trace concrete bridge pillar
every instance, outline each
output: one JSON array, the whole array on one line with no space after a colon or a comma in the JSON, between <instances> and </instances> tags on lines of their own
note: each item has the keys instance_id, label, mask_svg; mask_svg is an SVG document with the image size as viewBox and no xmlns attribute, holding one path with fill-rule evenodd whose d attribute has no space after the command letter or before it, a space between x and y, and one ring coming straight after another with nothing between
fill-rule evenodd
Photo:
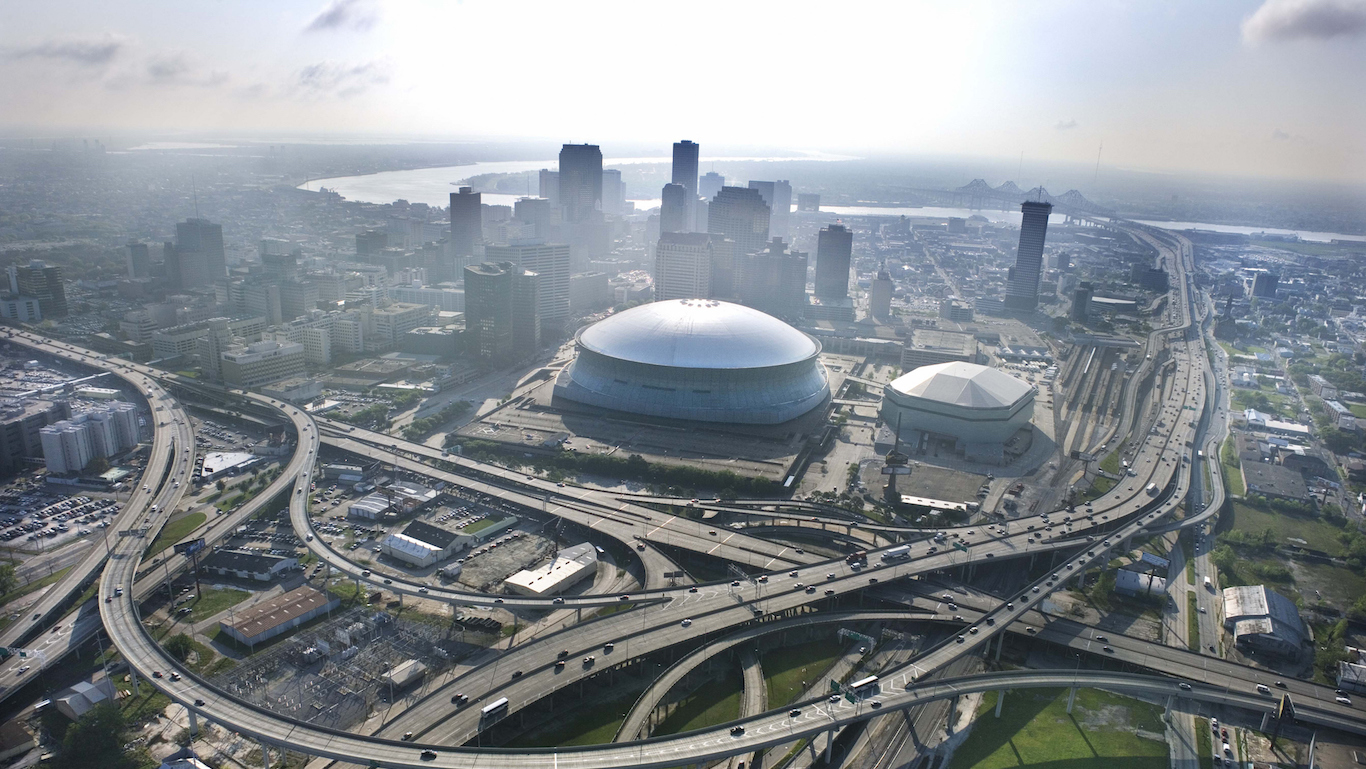
<instances>
[{"instance_id":1,"label":"concrete bridge pillar","mask_svg":"<svg viewBox=\"0 0 1366 769\"><path fill-rule=\"evenodd\" d=\"M198 729L197 714L186 706L186 710L189 720L189 732L192 738L198 735Z\"/></svg>"},{"instance_id":2,"label":"concrete bridge pillar","mask_svg":"<svg viewBox=\"0 0 1366 769\"><path fill-rule=\"evenodd\" d=\"M260 742L262 753L263 769L271 769L271 763L269 749L265 742Z\"/></svg>"},{"instance_id":3,"label":"concrete bridge pillar","mask_svg":"<svg viewBox=\"0 0 1366 769\"><path fill-rule=\"evenodd\" d=\"M995 654L994 660L999 662L1002 650L1006 639L1006 633L1001 633L999 637Z\"/></svg>"},{"instance_id":4,"label":"concrete bridge pillar","mask_svg":"<svg viewBox=\"0 0 1366 769\"><path fill-rule=\"evenodd\" d=\"M1073 686L1069 691L1069 697L1066 710L1067 714L1072 714L1077 688Z\"/></svg>"},{"instance_id":5,"label":"concrete bridge pillar","mask_svg":"<svg viewBox=\"0 0 1366 769\"><path fill-rule=\"evenodd\" d=\"M140 684L136 670L130 664L129 670L130 680L134 696L138 693Z\"/></svg>"},{"instance_id":6,"label":"concrete bridge pillar","mask_svg":"<svg viewBox=\"0 0 1366 769\"><path fill-rule=\"evenodd\" d=\"M1005 697L1006 691L1003 689L998 691L998 696L995 711L995 717L1000 718Z\"/></svg>"},{"instance_id":7,"label":"concrete bridge pillar","mask_svg":"<svg viewBox=\"0 0 1366 769\"><path fill-rule=\"evenodd\" d=\"M953 734L958 705L958 701L959 697L956 694L950 701L949 713L946 722L946 733Z\"/></svg>"},{"instance_id":8,"label":"concrete bridge pillar","mask_svg":"<svg viewBox=\"0 0 1366 769\"><path fill-rule=\"evenodd\" d=\"M836 734L835 730L831 729L827 734L828 738L824 756L824 761L828 764L831 760L833 745Z\"/></svg>"}]
</instances>

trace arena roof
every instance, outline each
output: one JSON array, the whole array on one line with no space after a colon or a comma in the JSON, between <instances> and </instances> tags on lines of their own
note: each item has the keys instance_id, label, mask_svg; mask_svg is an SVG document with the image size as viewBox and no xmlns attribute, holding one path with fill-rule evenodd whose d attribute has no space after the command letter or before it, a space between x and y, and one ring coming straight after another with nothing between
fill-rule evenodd
<instances>
[{"instance_id":1,"label":"arena roof","mask_svg":"<svg viewBox=\"0 0 1366 769\"><path fill-rule=\"evenodd\" d=\"M754 309L721 301L698 299L687 299L649 303L620 312L581 331L577 339L584 348L609 357L645 364L672 367L708 369L739 369L760 368L795 363L815 356L821 348L814 340L781 320Z\"/></svg>"},{"instance_id":2,"label":"arena roof","mask_svg":"<svg viewBox=\"0 0 1366 769\"><path fill-rule=\"evenodd\" d=\"M1033 391L1032 386L1016 378L989 367L963 362L951 362L919 367L896 379L888 385L901 394L952 405L973 408L1000 408L1012 406Z\"/></svg>"}]
</instances>

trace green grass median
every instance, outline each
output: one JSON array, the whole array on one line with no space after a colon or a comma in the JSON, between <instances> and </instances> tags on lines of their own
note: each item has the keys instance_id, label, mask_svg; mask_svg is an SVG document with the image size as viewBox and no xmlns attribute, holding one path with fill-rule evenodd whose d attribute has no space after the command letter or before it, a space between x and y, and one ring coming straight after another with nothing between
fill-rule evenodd
<instances>
[{"instance_id":1,"label":"green grass median","mask_svg":"<svg viewBox=\"0 0 1366 769\"><path fill-rule=\"evenodd\" d=\"M157 538L149 548L144 557L155 555L179 542L204 523L207 516L201 512L194 512L173 520L166 524Z\"/></svg>"},{"instance_id":2,"label":"green grass median","mask_svg":"<svg viewBox=\"0 0 1366 769\"><path fill-rule=\"evenodd\" d=\"M1188 648L1193 651L1200 651L1200 632L1198 599L1196 594L1192 591L1187 591L1187 606L1188 610L1187 623L1187 636Z\"/></svg>"}]
</instances>

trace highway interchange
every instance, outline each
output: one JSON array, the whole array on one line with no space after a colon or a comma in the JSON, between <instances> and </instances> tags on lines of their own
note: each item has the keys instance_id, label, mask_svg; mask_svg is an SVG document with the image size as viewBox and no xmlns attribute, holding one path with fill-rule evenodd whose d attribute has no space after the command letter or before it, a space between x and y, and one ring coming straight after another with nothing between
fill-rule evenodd
<instances>
[{"instance_id":1,"label":"highway interchange","mask_svg":"<svg viewBox=\"0 0 1366 769\"><path fill-rule=\"evenodd\" d=\"M1172 279L1168 325L1155 329L1125 392L1133 472L1092 503L1008 522L945 528L943 542L960 542L962 549L915 536L910 559L883 562L874 548L863 568L667 511L660 499L566 486L313 416L289 404L238 391L230 393L289 422L297 438L296 451L276 481L232 519L243 521L280 493L289 493L289 522L314 555L350 579L452 605L539 609L562 616L567 627L533 637L423 697L372 736L340 732L283 718L217 690L185 669L147 634L137 614L138 601L159 584L140 556L180 501L196 451L189 419L165 387L196 388L179 377L23 332L10 332L9 341L119 375L155 406L154 441L141 483L126 504L109 548L98 546L33 608L36 616L5 634L11 645L32 638L53 622L91 575L100 574L99 620L131 667L196 716L272 745L330 759L397 767L562 767L673 766L735 756L835 730L873 716L979 691L1079 685L1269 711L1276 702L1256 690L1267 675L1211 656L1117 636L1106 651L1096 650L1093 628L1043 617L1036 608L1055 590L1127 549L1131 540L1173 526L1201 528L1222 502L1222 489L1191 498L1184 518L1175 517L1201 475L1196 447L1214 457L1221 431L1211 425L1218 393L1202 333L1209 309L1193 292L1190 249L1177 236L1137 230L1167 256ZM812 701L757 714L713 729L581 748L509 750L465 746L479 736L479 705L507 696L512 714L559 691L665 650L724 646L865 592L894 597L923 621L958 627L945 641L881 676L882 691L871 701ZM641 558L646 588L624 595L592 594L556 599L482 594L372 573L317 537L308 503L322 444L364 455L530 510L563 518L620 542ZM943 678L929 676L967 655L981 654L1005 633L1026 634L1162 674L1032 670ZM1041 558L1050 566L1003 598L952 587L960 605L948 613L923 588L934 580L988 563ZM753 581L665 587L677 551L698 553L747 566ZM1314 684L1290 681L1302 721L1366 734L1366 720ZM1148 428L1138 420L1137 385L1153 371L1167 392ZM820 525L848 525L817 506L785 507ZM631 608L579 623L580 610L626 602ZM594 666L555 666L560 651L599 659ZM470 698L462 708L450 704L455 691ZM81 633L95 626L87 610Z\"/></svg>"}]
</instances>

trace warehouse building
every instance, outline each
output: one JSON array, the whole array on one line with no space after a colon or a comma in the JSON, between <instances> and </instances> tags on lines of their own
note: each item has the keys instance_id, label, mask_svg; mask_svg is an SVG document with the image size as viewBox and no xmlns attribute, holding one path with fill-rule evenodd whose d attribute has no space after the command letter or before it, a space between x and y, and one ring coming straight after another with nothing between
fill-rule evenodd
<instances>
[{"instance_id":1,"label":"warehouse building","mask_svg":"<svg viewBox=\"0 0 1366 769\"><path fill-rule=\"evenodd\" d=\"M512 591L525 596L538 597L560 594L595 574L597 567L596 548L590 543L583 543L560 551L549 563L535 569L521 571L507 578L505 583Z\"/></svg>"},{"instance_id":2,"label":"warehouse building","mask_svg":"<svg viewBox=\"0 0 1366 769\"><path fill-rule=\"evenodd\" d=\"M462 539L460 535L422 521L413 521L403 531L390 534L381 543L382 552L395 559L419 568L424 568L444 560L457 550Z\"/></svg>"},{"instance_id":3,"label":"warehouse building","mask_svg":"<svg viewBox=\"0 0 1366 769\"><path fill-rule=\"evenodd\" d=\"M292 591L239 612L235 612L219 623L221 630L240 643L253 646L280 635L338 607L340 598L308 586L303 586Z\"/></svg>"},{"instance_id":4,"label":"warehouse building","mask_svg":"<svg viewBox=\"0 0 1366 769\"><path fill-rule=\"evenodd\" d=\"M1260 585L1225 588L1223 592L1225 629L1234 634L1235 644L1240 650L1267 652L1293 658L1299 655L1307 639L1305 628L1294 602Z\"/></svg>"},{"instance_id":5,"label":"warehouse building","mask_svg":"<svg viewBox=\"0 0 1366 769\"><path fill-rule=\"evenodd\" d=\"M222 577L259 581L271 581L286 571L298 567L298 559L293 557L284 557L233 550L218 550L200 562L200 568Z\"/></svg>"}]
</instances>

